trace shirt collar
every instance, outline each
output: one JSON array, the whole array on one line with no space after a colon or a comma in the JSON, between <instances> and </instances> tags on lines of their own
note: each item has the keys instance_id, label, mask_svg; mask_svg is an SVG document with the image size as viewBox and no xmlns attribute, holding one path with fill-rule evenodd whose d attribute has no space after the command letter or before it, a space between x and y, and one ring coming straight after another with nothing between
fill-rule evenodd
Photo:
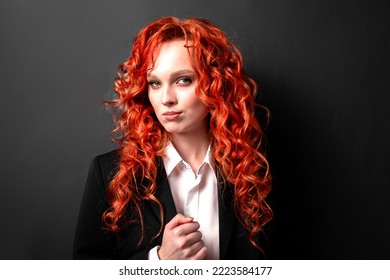
<instances>
[{"instance_id":1,"label":"shirt collar","mask_svg":"<svg viewBox=\"0 0 390 280\"><path fill-rule=\"evenodd\" d=\"M173 145L172 142L169 142L164 151L165 155L163 158L163 163L168 177L169 176L179 163L184 162L184 161ZM208 164L213 171L214 175L215 175L215 171L214 171L211 159L211 145L209 145L204 159L202 164L199 166L201 167L206 163Z\"/></svg>"},{"instance_id":2,"label":"shirt collar","mask_svg":"<svg viewBox=\"0 0 390 280\"><path fill-rule=\"evenodd\" d=\"M175 147L173 146L172 142L169 142L164 151L165 156L163 157L163 161L167 176L169 176L173 170L182 160L181 156L180 155L177 151Z\"/></svg>"}]
</instances>

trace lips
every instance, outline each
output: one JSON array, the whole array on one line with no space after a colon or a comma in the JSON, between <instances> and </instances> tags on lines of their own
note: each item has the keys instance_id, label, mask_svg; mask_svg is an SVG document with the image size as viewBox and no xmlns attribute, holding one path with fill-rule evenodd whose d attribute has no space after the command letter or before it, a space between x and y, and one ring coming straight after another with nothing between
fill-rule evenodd
<instances>
[{"instance_id":1,"label":"lips","mask_svg":"<svg viewBox=\"0 0 390 280\"><path fill-rule=\"evenodd\" d=\"M169 115L167 116L179 114L182 112L169 111L162 114L165 115Z\"/></svg>"},{"instance_id":2,"label":"lips","mask_svg":"<svg viewBox=\"0 0 390 280\"><path fill-rule=\"evenodd\" d=\"M182 112L172 111L168 111L162 114L162 116L167 120L174 120L178 118L180 117L178 116L180 116Z\"/></svg>"}]
</instances>

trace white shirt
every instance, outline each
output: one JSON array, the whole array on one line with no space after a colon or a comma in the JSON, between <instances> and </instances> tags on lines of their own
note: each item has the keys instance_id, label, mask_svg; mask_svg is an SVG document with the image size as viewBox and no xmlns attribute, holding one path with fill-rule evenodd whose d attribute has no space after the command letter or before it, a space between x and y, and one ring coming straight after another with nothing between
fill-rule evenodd
<instances>
[{"instance_id":1,"label":"white shirt","mask_svg":"<svg viewBox=\"0 0 390 280\"><path fill-rule=\"evenodd\" d=\"M202 233L202 239L208 251L206 259L219 259L219 227L217 179L216 174L212 166L210 146L201 165L195 173L192 170L191 166L183 160L171 142L165 149L166 157L163 158L164 165L173 198L177 212L187 216L193 217L200 225L199 231ZM153 248L149 253L149 259L156 259L157 255L157 248Z\"/></svg>"}]
</instances>

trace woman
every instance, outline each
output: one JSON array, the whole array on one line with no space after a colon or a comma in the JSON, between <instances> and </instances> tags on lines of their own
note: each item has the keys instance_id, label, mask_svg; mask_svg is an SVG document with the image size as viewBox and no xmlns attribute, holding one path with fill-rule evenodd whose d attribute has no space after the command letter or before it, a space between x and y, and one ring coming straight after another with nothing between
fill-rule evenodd
<instances>
[{"instance_id":1,"label":"woman","mask_svg":"<svg viewBox=\"0 0 390 280\"><path fill-rule=\"evenodd\" d=\"M272 212L265 200L271 186L269 167L263 151L263 131L254 116L256 87L255 82L245 75L240 52L227 38L223 32L208 20L194 18L182 20L171 17L156 20L141 30L135 39L130 57L120 67L119 77L115 81L116 99L108 103L119 111L114 136L119 145L118 150L96 157L92 162L80 210L74 244L74 258L165 259L253 259L264 258L263 228L272 218Z\"/></svg>"}]
</instances>

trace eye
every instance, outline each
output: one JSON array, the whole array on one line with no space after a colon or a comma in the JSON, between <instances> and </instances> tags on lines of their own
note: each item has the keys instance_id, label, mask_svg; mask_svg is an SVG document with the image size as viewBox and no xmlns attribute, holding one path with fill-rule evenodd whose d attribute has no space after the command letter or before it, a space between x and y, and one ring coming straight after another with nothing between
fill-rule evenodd
<instances>
[{"instance_id":1,"label":"eye","mask_svg":"<svg viewBox=\"0 0 390 280\"><path fill-rule=\"evenodd\" d=\"M176 82L176 84L181 85L190 85L192 83L192 79L188 77L183 77L179 78Z\"/></svg>"},{"instance_id":2,"label":"eye","mask_svg":"<svg viewBox=\"0 0 390 280\"><path fill-rule=\"evenodd\" d=\"M148 85L152 88L154 89L160 87L161 83L159 81L155 81L151 80L153 81L148 81Z\"/></svg>"}]
</instances>

